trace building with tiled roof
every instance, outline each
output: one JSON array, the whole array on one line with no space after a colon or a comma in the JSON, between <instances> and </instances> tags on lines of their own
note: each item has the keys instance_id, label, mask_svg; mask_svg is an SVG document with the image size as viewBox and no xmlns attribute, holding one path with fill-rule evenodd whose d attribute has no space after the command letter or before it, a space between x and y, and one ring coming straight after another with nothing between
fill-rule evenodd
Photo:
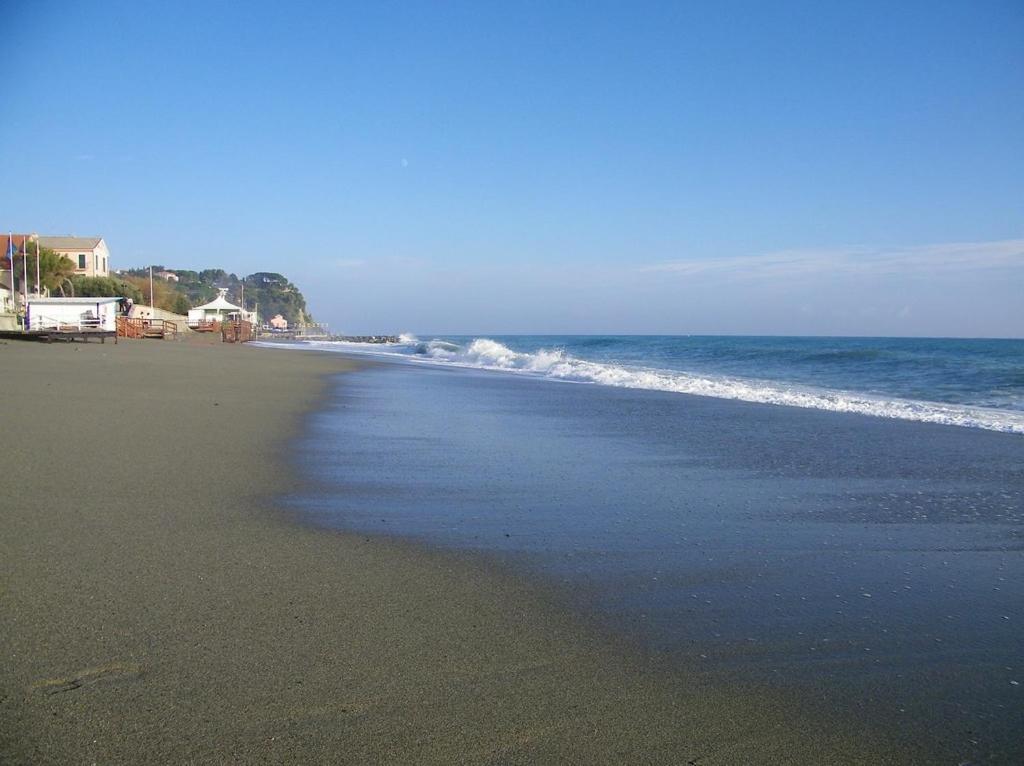
<instances>
[{"instance_id":1,"label":"building with tiled roof","mask_svg":"<svg viewBox=\"0 0 1024 766\"><path fill-rule=\"evenodd\" d=\"M80 275L104 277L109 276L109 251L103 237L54 236L33 234L14 234L10 236L14 243L14 252L20 255L27 244L29 256L34 254L34 243L38 242L41 247L53 250L56 254L68 257L75 266L75 273ZM0 239L0 254L7 255L9 243L9 234L1 234Z\"/></svg>"},{"instance_id":2,"label":"building with tiled roof","mask_svg":"<svg viewBox=\"0 0 1024 766\"><path fill-rule=\"evenodd\" d=\"M34 259L36 245L48 249L71 260L75 268L75 274L90 277L105 277L110 275L109 251L102 237L53 236L33 234L0 234L0 312L14 310L18 303L13 294L35 291L32 263ZM11 248L12 240L15 260L19 261L27 253L29 265L29 286L22 285L20 275L12 289L10 265L7 255Z\"/></svg>"},{"instance_id":3,"label":"building with tiled roof","mask_svg":"<svg viewBox=\"0 0 1024 766\"><path fill-rule=\"evenodd\" d=\"M38 236L38 240L41 246L53 250L56 254L66 256L74 263L76 274L92 277L105 277L109 275L109 251L103 237L45 236Z\"/></svg>"},{"instance_id":4,"label":"building with tiled roof","mask_svg":"<svg viewBox=\"0 0 1024 766\"><path fill-rule=\"evenodd\" d=\"M7 257L11 249L11 243L13 239L13 250L16 260L21 257L25 244L33 241L34 235L26 234L9 234L5 233L0 236L0 312L13 311L16 305L13 298L14 292L12 288L12 277L10 269L10 263ZM18 278L15 289L20 292L23 288Z\"/></svg>"}]
</instances>

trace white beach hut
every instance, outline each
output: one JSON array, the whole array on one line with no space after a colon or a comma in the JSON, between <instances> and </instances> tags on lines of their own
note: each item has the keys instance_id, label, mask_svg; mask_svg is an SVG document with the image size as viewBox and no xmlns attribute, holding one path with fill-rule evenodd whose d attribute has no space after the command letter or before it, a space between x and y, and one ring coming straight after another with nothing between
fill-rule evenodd
<instances>
[{"instance_id":1,"label":"white beach hut","mask_svg":"<svg viewBox=\"0 0 1024 766\"><path fill-rule=\"evenodd\" d=\"M27 304L28 330L44 330L64 328L91 329L109 331L116 331L116 323L121 297L30 297Z\"/></svg>"},{"instance_id":2,"label":"white beach hut","mask_svg":"<svg viewBox=\"0 0 1024 766\"><path fill-rule=\"evenodd\" d=\"M188 326L197 327L202 324L212 322L221 322L227 319L237 319L252 322L255 316L252 312L247 312L241 307L231 303L226 298L227 288L218 288L218 295L212 302L190 309L188 313Z\"/></svg>"}]
</instances>

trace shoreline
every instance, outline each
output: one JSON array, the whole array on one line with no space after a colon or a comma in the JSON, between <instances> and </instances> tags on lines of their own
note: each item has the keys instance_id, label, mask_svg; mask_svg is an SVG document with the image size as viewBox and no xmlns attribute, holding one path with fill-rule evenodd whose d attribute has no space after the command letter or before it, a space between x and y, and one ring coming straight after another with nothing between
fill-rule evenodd
<instances>
[{"instance_id":1,"label":"shoreline","mask_svg":"<svg viewBox=\"0 0 1024 766\"><path fill-rule=\"evenodd\" d=\"M476 338L467 350L454 347L474 336L453 336L454 342L438 339L418 344L427 348L436 343L443 345L441 357L427 350L408 354L400 350L372 348L370 344L340 343L323 341L266 343L267 347L320 350L355 359L371 359L420 364L440 369L470 369L561 383L570 383L695 396L758 405L764 405L969 428L1024 435L1024 412L1011 406L997 407L969 401L943 400L898 391L843 385L836 381L830 384L767 377L743 372L726 373L708 370L667 367L634 366L613 360L589 359L565 351L561 343L587 336L552 336L553 349L514 350L508 337ZM485 344L484 348L473 351L477 343ZM397 344L401 350L409 344Z\"/></svg>"},{"instance_id":2,"label":"shoreline","mask_svg":"<svg viewBox=\"0 0 1024 766\"><path fill-rule=\"evenodd\" d=\"M783 700L707 686L683 677L659 678L553 609L534 584L475 562L378 537L313 529L282 513L278 498L302 483L282 455L311 412L329 396L330 378L350 363L327 354L277 357L259 349L134 341L116 347L0 345L0 382L7 393L5 420L25 448L9 454L8 474L22 479L8 486L2 561L5 668L0 716L0 755L13 762L424 762L763 762L926 762L926 753L910 754L836 727L814 729Z\"/></svg>"},{"instance_id":3,"label":"shoreline","mask_svg":"<svg viewBox=\"0 0 1024 766\"><path fill-rule=\"evenodd\" d=\"M789 691L784 708L799 708L801 696L835 717L912 747L935 747L934 759L1016 763L1017 739L1013 730L1015 646L1008 628L1018 611L1009 585L1016 577L1013 540L1000 539L1019 520L1013 488L1020 446L1014 435L656 392L634 392L608 387L549 386L535 378L417 365L381 365L352 374L333 406L313 420L299 452L322 452L325 460L304 466L318 481L318 491L296 501L312 524L393 536L434 549L496 560L501 566L554 586L557 607L588 623L599 636L625 640L628 656L690 679L708 675L717 686L767 684L770 696Z\"/></svg>"}]
</instances>

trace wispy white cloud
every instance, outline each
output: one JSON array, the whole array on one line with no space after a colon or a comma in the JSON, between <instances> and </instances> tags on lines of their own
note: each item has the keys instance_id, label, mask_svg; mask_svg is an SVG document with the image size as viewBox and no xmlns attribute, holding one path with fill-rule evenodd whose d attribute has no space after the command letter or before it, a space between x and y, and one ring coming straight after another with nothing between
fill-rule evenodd
<instances>
[{"instance_id":1,"label":"wispy white cloud","mask_svg":"<svg viewBox=\"0 0 1024 766\"><path fill-rule=\"evenodd\" d=\"M641 267L642 272L664 272L687 276L716 276L757 279L826 276L891 276L895 275L956 273L996 269L1024 270L1024 238L976 243L949 243L910 247L879 248L859 247L783 251L758 255L673 261Z\"/></svg>"}]
</instances>

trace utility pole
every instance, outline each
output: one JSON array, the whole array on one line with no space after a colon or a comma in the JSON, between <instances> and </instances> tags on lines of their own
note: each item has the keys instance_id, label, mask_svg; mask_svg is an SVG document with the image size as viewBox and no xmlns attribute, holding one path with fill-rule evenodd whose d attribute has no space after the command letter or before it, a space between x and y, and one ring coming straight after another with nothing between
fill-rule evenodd
<instances>
[{"instance_id":1,"label":"utility pole","mask_svg":"<svg viewBox=\"0 0 1024 766\"><path fill-rule=\"evenodd\" d=\"M150 304L151 308L150 317L153 318L155 317L155 302L154 297L153 274L153 269L151 265L149 268L150 296Z\"/></svg>"},{"instance_id":2,"label":"utility pole","mask_svg":"<svg viewBox=\"0 0 1024 766\"><path fill-rule=\"evenodd\" d=\"M38 236L36 242L36 275L35 292L37 296L41 295L40 261L40 246Z\"/></svg>"}]
</instances>

